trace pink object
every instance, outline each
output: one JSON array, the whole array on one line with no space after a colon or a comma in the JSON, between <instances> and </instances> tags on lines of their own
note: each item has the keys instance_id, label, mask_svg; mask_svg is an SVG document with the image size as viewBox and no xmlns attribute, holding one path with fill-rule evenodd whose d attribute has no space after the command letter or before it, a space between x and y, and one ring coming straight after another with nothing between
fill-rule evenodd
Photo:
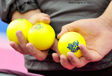
<instances>
[{"instance_id":1,"label":"pink object","mask_svg":"<svg viewBox=\"0 0 112 76\"><path fill-rule=\"evenodd\" d=\"M27 70L24 65L24 56L21 54L17 52L12 48L10 47L9 42L6 36L3 36L5 35L0 33L0 69L8 69L22 72L27 72Z\"/></svg>"}]
</instances>

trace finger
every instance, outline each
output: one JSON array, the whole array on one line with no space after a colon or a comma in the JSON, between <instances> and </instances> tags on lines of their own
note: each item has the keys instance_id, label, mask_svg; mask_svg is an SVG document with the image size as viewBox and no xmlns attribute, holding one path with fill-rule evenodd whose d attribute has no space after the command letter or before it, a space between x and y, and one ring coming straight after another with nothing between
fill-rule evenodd
<instances>
[{"instance_id":1,"label":"finger","mask_svg":"<svg viewBox=\"0 0 112 76\"><path fill-rule=\"evenodd\" d=\"M71 70L76 66L74 66L70 63L65 55L61 55L60 58L60 62L63 67L67 69Z\"/></svg>"},{"instance_id":2,"label":"finger","mask_svg":"<svg viewBox=\"0 0 112 76\"><path fill-rule=\"evenodd\" d=\"M50 23L50 18L46 17L41 17L40 19L40 23L41 22L48 24Z\"/></svg>"},{"instance_id":3,"label":"finger","mask_svg":"<svg viewBox=\"0 0 112 76\"><path fill-rule=\"evenodd\" d=\"M60 59L58 54L57 53L53 53L52 56L54 61L58 63L59 61L60 63Z\"/></svg>"},{"instance_id":4,"label":"finger","mask_svg":"<svg viewBox=\"0 0 112 76\"><path fill-rule=\"evenodd\" d=\"M86 60L85 57L81 57L80 60L81 65L76 68L80 68L84 66L90 62L91 61Z\"/></svg>"},{"instance_id":5,"label":"finger","mask_svg":"<svg viewBox=\"0 0 112 76\"><path fill-rule=\"evenodd\" d=\"M34 25L40 23L38 22L43 22L49 24L50 22L50 16L46 15L48 14L39 13L32 16L32 17L27 20L29 21Z\"/></svg>"},{"instance_id":6,"label":"finger","mask_svg":"<svg viewBox=\"0 0 112 76\"><path fill-rule=\"evenodd\" d=\"M80 44L79 47L82 53L86 60L93 62L96 61L100 61L98 60L102 59L102 56L99 54L94 50L88 50L84 45Z\"/></svg>"},{"instance_id":7,"label":"finger","mask_svg":"<svg viewBox=\"0 0 112 76\"><path fill-rule=\"evenodd\" d=\"M67 32L74 31L75 32L79 30L77 24L76 26L74 22L63 26L62 27L61 31L58 35L57 38L60 39L60 38L63 34Z\"/></svg>"},{"instance_id":8,"label":"finger","mask_svg":"<svg viewBox=\"0 0 112 76\"><path fill-rule=\"evenodd\" d=\"M60 38L64 33L69 32L68 27L71 27L67 25L64 26L63 25L61 31L57 36L57 38L60 39Z\"/></svg>"},{"instance_id":9,"label":"finger","mask_svg":"<svg viewBox=\"0 0 112 76\"><path fill-rule=\"evenodd\" d=\"M48 51L41 51L34 47L33 44L29 43L26 45L26 46L30 54L38 59L38 60L42 61L43 60L47 57L48 53Z\"/></svg>"},{"instance_id":10,"label":"finger","mask_svg":"<svg viewBox=\"0 0 112 76\"><path fill-rule=\"evenodd\" d=\"M22 50L21 52L21 47L20 49L19 44L18 46L15 42L11 41L10 44L11 47L18 52L22 54L24 54Z\"/></svg>"},{"instance_id":11,"label":"finger","mask_svg":"<svg viewBox=\"0 0 112 76\"><path fill-rule=\"evenodd\" d=\"M51 49L55 51L59 56L60 54L58 50L58 40L56 38L55 41L53 45L52 44Z\"/></svg>"},{"instance_id":12,"label":"finger","mask_svg":"<svg viewBox=\"0 0 112 76\"><path fill-rule=\"evenodd\" d=\"M24 36L21 31L17 31L16 33L18 41L19 41L19 44L23 51L26 52L27 52L26 46L27 42L27 41L24 37Z\"/></svg>"},{"instance_id":13,"label":"finger","mask_svg":"<svg viewBox=\"0 0 112 76\"><path fill-rule=\"evenodd\" d=\"M45 22L43 23L49 24L50 22L50 16L48 14L40 13L41 14L40 17L40 22Z\"/></svg>"},{"instance_id":14,"label":"finger","mask_svg":"<svg viewBox=\"0 0 112 76\"><path fill-rule=\"evenodd\" d=\"M51 18L50 17L49 15L44 13L39 13L41 14L45 17Z\"/></svg>"},{"instance_id":15,"label":"finger","mask_svg":"<svg viewBox=\"0 0 112 76\"><path fill-rule=\"evenodd\" d=\"M69 52L67 53L68 57L68 58L72 65L73 65L78 68L80 68L86 65L88 62L84 57L80 58L78 58L73 54L75 53Z\"/></svg>"},{"instance_id":16,"label":"finger","mask_svg":"<svg viewBox=\"0 0 112 76\"><path fill-rule=\"evenodd\" d=\"M73 64L71 65L78 66L80 65L80 61L79 58L78 58L73 54L75 53L69 52L67 53L69 61Z\"/></svg>"}]
</instances>

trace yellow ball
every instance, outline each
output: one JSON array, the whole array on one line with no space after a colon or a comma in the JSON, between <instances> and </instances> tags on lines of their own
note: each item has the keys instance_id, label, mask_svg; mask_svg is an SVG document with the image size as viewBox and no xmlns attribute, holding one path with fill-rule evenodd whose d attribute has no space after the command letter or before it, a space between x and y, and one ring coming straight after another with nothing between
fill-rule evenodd
<instances>
[{"instance_id":1,"label":"yellow ball","mask_svg":"<svg viewBox=\"0 0 112 76\"><path fill-rule=\"evenodd\" d=\"M49 25L44 23L40 23L38 24L33 26L30 30L28 36L28 41L34 45L37 49L41 50L45 50L50 48L53 44L55 40L55 32L53 28Z\"/></svg>"},{"instance_id":2,"label":"yellow ball","mask_svg":"<svg viewBox=\"0 0 112 76\"><path fill-rule=\"evenodd\" d=\"M58 45L58 49L61 55L62 54L67 56L67 52L73 52L76 57L81 57L82 55L82 54L79 48L79 44L84 44L82 45L86 46L86 43L84 37L83 39L83 35L82 37L79 33L73 32L68 32L64 34L64 36L63 34L59 40Z\"/></svg>"},{"instance_id":3,"label":"yellow ball","mask_svg":"<svg viewBox=\"0 0 112 76\"><path fill-rule=\"evenodd\" d=\"M30 22L25 19L17 19L15 20L14 20L10 23L9 24L7 28L7 35L10 41L13 41L17 43L18 44L19 44L16 34L17 31L20 30L21 30L26 40L27 40L28 36L28 31L31 29L32 25Z\"/></svg>"}]
</instances>

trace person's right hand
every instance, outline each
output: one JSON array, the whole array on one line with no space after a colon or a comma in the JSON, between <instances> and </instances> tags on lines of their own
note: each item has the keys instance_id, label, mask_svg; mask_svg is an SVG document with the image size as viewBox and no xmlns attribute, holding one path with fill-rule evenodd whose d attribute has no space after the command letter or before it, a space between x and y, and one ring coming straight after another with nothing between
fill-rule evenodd
<instances>
[{"instance_id":1,"label":"person's right hand","mask_svg":"<svg viewBox=\"0 0 112 76\"><path fill-rule=\"evenodd\" d=\"M48 50L43 51L39 50L35 47L34 48L33 44L29 43L28 42L24 37L21 31L19 29L16 33L19 43L19 45L12 41L10 42L10 46L16 50L18 52L25 55L31 55L37 58L37 60L43 61L41 60L43 60L47 57L48 53ZM15 17L14 15L13 20L19 18L23 18L21 17L25 18L32 23L33 25L39 22L43 22L49 24L50 23L50 19L49 15L42 13L33 13L35 14L31 13L31 15L28 19L27 17L28 17L26 14L26 18L25 16Z\"/></svg>"}]
</instances>

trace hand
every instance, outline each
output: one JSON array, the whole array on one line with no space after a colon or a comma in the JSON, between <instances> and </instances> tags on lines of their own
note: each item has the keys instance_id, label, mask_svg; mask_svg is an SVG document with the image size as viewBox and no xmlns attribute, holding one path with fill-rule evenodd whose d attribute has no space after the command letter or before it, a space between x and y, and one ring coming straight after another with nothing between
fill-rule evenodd
<instances>
[{"instance_id":1,"label":"hand","mask_svg":"<svg viewBox=\"0 0 112 76\"><path fill-rule=\"evenodd\" d=\"M48 54L48 50L42 51L39 50L32 45L34 44L28 43L27 39L26 41L21 31L17 31L16 33L19 43L19 44L18 46L15 42L11 41L10 44L14 49L22 54L27 54L31 55L35 57L39 60L41 61L45 59L46 58ZM36 24L38 22L43 22L49 24L50 22L50 18L47 14L41 13L36 13L34 14L29 18L26 19L29 20L32 24ZM18 18L17 16L16 19Z\"/></svg>"},{"instance_id":2,"label":"hand","mask_svg":"<svg viewBox=\"0 0 112 76\"><path fill-rule=\"evenodd\" d=\"M51 48L52 50L56 52L57 53L53 53L52 56L54 61L58 63L60 59L60 57L59 59L60 54L58 50L58 40L56 38L55 41L52 47Z\"/></svg>"},{"instance_id":3,"label":"hand","mask_svg":"<svg viewBox=\"0 0 112 76\"><path fill-rule=\"evenodd\" d=\"M72 52L68 52L68 54L67 52L68 58L64 55L53 54L53 57L54 61L59 62L60 62L63 67L68 69L70 70L76 67L79 68L83 67L84 66L88 63L91 62L95 62L100 61L103 57L109 53L112 48L112 29L107 22L103 20L103 19L99 17L100 18L89 19L85 19L76 21L66 25L62 27L62 29L59 35L58 36L59 39L64 33L72 31L80 33L85 39L86 41L87 46L86 47L80 44L79 47L82 52L83 56L79 58L77 58Z\"/></svg>"},{"instance_id":4,"label":"hand","mask_svg":"<svg viewBox=\"0 0 112 76\"><path fill-rule=\"evenodd\" d=\"M30 21L33 25L37 23L38 22L43 22L49 24L50 22L50 16L44 13L40 13L42 12L38 9L34 10L32 10L28 12L22 14L17 11L16 10L12 16L12 20L14 20L20 18L24 18Z\"/></svg>"}]
</instances>

